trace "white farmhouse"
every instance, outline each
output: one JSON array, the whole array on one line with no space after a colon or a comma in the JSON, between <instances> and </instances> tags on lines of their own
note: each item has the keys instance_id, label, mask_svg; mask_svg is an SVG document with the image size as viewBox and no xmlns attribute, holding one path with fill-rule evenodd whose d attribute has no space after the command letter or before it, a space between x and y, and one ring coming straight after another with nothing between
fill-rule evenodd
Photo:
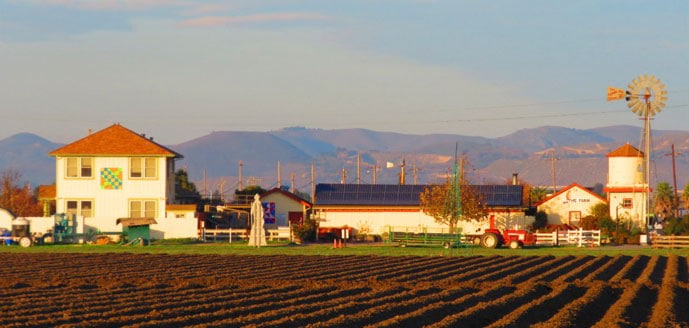
<instances>
[{"instance_id":1,"label":"white farmhouse","mask_svg":"<svg viewBox=\"0 0 689 328\"><path fill-rule=\"evenodd\" d=\"M165 231L166 220L179 220L170 223L178 229L186 229L178 223L186 216L178 213L179 208L171 218L166 218L166 205L175 203L175 160L183 157L180 154L118 124L111 126L53 151L48 154L56 158L56 186L55 199L56 213L64 213L68 217L82 219L85 227L102 231L122 231L122 227L116 223L119 218L153 218L161 226L159 230ZM156 226L151 226L153 238L174 238L195 236L196 228L192 217L189 232L171 231L155 234Z\"/></svg>"}]
</instances>

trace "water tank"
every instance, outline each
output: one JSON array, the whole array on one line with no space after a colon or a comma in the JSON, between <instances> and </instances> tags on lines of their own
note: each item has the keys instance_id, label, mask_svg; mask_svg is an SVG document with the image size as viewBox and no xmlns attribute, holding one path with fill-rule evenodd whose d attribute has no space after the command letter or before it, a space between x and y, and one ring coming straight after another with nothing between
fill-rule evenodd
<instances>
[{"instance_id":1,"label":"water tank","mask_svg":"<svg viewBox=\"0 0 689 328\"><path fill-rule=\"evenodd\" d=\"M11 233L12 237L30 237L29 221L23 218L18 218L12 221L12 231Z\"/></svg>"}]
</instances>

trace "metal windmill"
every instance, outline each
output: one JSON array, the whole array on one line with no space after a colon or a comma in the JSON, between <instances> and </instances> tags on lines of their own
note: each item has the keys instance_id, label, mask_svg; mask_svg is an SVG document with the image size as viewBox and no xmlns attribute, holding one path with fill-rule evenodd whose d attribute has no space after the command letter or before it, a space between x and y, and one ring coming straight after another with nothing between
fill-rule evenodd
<instances>
[{"instance_id":1,"label":"metal windmill","mask_svg":"<svg viewBox=\"0 0 689 328\"><path fill-rule=\"evenodd\" d=\"M653 116L661 111L665 106L667 99L667 92L664 85L661 80L652 75L640 75L629 84L627 90L620 89L608 86L607 99L609 101L625 99L629 108L640 117L642 117L644 121L644 177L646 197L646 202L643 215L644 220L648 220L648 213L650 201L649 193L650 189L650 139L651 135L650 121Z\"/></svg>"}]
</instances>

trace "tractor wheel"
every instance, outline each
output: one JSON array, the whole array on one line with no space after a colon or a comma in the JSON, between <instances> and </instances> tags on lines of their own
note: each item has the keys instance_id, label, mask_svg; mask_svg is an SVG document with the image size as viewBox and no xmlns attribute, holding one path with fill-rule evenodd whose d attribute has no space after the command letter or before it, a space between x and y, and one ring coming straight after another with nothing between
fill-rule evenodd
<instances>
[{"instance_id":1,"label":"tractor wheel","mask_svg":"<svg viewBox=\"0 0 689 328\"><path fill-rule=\"evenodd\" d=\"M449 242L445 241L447 242L443 242L442 247L445 249L449 249L451 246L450 242Z\"/></svg>"},{"instance_id":2,"label":"tractor wheel","mask_svg":"<svg viewBox=\"0 0 689 328\"><path fill-rule=\"evenodd\" d=\"M511 249L517 249L522 247L522 243L520 241L516 240L513 240L509 242L508 247Z\"/></svg>"},{"instance_id":3,"label":"tractor wheel","mask_svg":"<svg viewBox=\"0 0 689 328\"><path fill-rule=\"evenodd\" d=\"M22 237L19 241L19 245L22 247L30 247L33 243L31 239L32 238L26 237Z\"/></svg>"},{"instance_id":4,"label":"tractor wheel","mask_svg":"<svg viewBox=\"0 0 689 328\"><path fill-rule=\"evenodd\" d=\"M499 240L497 235L493 233L487 233L482 236L481 241L481 245L486 248L497 248L499 245Z\"/></svg>"},{"instance_id":5,"label":"tractor wheel","mask_svg":"<svg viewBox=\"0 0 689 328\"><path fill-rule=\"evenodd\" d=\"M479 236L475 236L472 241L473 244L476 245L480 245L481 243L481 237Z\"/></svg>"}]
</instances>

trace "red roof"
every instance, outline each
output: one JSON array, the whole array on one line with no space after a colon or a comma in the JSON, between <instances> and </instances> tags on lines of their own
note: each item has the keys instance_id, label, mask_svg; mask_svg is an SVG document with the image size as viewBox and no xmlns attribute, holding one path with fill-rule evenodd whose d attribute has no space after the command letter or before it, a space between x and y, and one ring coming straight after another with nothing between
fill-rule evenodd
<instances>
[{"instance_id":1,"label":"red roof","mask_svg":"<svg viewBox=\"0 0 689 328\"><path fill-rule=\"evenodd\" d=\"M274 188L268 191L267 191L260 195L260 198L262 198L269 195L274 193L278 193L284 195L289 198L305 206L310 208L312 205L311 203L294 194L290 192L285 191L279 188Z\"/></svg>"},{"instance_id":2,"label":"red roof","mask_svg":"<svg viewBox=\"0 0 689 328\"><path fill-rule=\"evenodd\" d=\"M562 194L567 192L572 189L576 187L598 199L602 201L603 202L607 203L607 200L589 189L584 187L577 183L573 183L568 186L564 188L556 193L543 199L535 204L535 206L538 206Z\"/></svg>"},{"instance_id":3,"label":"red roof","mask_svg":"<svg viewBox=\"0 0 689 328\"><path fill-rule=\"evenodd\" d=\"M89 135L83 138L53 151L48 154L52 156L89 155L114 156L128 156L137 155L146 156L155 155L160 156L182 158L182 155L147 138L143 135L138 134L118 124L114 125Z\"/></svg>"},{"instance_id":4,"label":"red roof","mask_svg":"<svg viewBox=\"0 0 689 328\"><path fill-rule=\"evenodd\" d=\"M623 146L607 154L607 157L643 157L643 152L632 146L628 143Z\"/></svg>"}]
</instances>

